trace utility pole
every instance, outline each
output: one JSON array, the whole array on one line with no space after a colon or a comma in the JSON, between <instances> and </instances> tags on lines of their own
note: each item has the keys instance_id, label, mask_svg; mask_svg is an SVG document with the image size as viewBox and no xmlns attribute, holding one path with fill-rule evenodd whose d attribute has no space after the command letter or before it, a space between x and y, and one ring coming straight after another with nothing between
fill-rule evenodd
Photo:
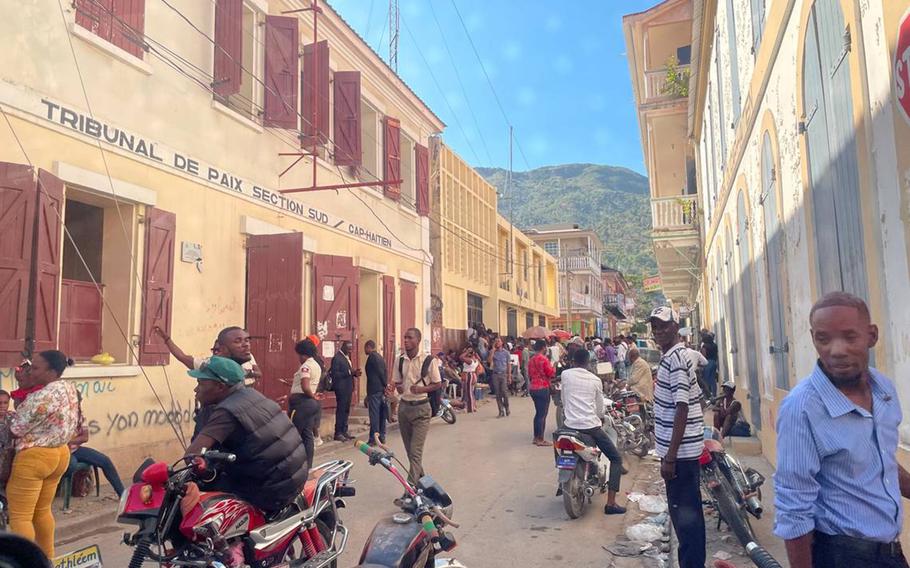
<instances>
[{"instance_id":1,"label":"utility pole","mask_svg":"<svg viewBox=\"0 0 910 568\"><path fill-rule=\"evenodd\" d=\"M400 17L399 5L398 0L389 0L389 65L397 75L398 69L398 51L399 39Z\"/></svg>"},{"instance_id":2,"label":"utility pole","mask_svg":"<svg viewBox=\"0 0 910 568\"><path fill-rule=\"evenodd\" d=\"M514 265L515 265L513 232L514 220L514 211L512 187L513 151L513 128L510 124L509 131L509 169L507 179L507 191L509 202L509 240L508 255L510 260L509 271L511 277L514 281Z\"/></svg>"}]
</instances>

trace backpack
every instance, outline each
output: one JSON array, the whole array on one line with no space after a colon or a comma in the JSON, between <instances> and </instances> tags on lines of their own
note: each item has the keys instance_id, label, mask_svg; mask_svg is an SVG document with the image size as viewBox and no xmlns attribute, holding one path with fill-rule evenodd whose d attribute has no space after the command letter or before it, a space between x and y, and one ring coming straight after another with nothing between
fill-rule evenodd
<instances>
[{"instance_id":1,"label":"backpack","mask_svg":"<svg viewBox=\"0 0 910 568\"><path fill-rule=\"evenodd\" d=\"M420 381L424 386L427 386L426 379L429 374L430 365L433 363L434 359L433 355L427 355L422 363ZM437 403L441 402L441 390L438 389L430 393L427 393L432 407L436 408ZM398 369L399 375L403 378L403 374L404 356L402 355L399 359Z\"/></svg>"}]
</instances>

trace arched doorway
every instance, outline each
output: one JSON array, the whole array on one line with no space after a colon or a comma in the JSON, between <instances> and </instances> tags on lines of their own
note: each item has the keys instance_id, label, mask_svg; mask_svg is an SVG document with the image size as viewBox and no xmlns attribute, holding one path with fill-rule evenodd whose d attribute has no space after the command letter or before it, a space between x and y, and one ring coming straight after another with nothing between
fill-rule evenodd
<instances>
[{"instance_id":1,"label":"arched doorway","mask_svg":"<svg viewBox=\"0 0 910 568\"><path fill-rule=\"evenodd\" d=\"M770 133L765 131L763 142L761 171L762 186L761 201L763 213L765 238L765 256L767 272L769 312L770 312L771 338L770 351L774 362L775 382L777 388L790 389L789 362L789 346L785 308L788 286L788 278L786 268L786 241L780 220L777 177Z\"/></svg>"},{"instance_id":2,"label":"arched doorway","mask_svg":"<svg viewBox=\"0 0 910 568\"><path fill-rule=\"evenodd\" d=\"M751 259L751 244L749 236L749 226L745 206L745 193L742 189L738 194L737 213L737 237L739 256L740 274L738 286L742 312L741 324L742 330L742 355L744 359L750 394L751 420L754 427L761 430L761 398L759 384L757 352L760 348L756 340L755 323L756 318L753 291L753 267Z\"/></svg>"},{"instance_id":3,"label":"arched doorway","mask_svg":"<svg viewBox=\"0 0 910 568\"><path fill-rule=\"evenodd\" d=\"M804 121L802 128L806 137L812 201L819 293L844 290L868 300L865 256L863 242L858 165L850 74L850 38L839 3L835 0L826 0L814 3L808 18L803 61L803 89Z\"/></svg>"}]
</instances>

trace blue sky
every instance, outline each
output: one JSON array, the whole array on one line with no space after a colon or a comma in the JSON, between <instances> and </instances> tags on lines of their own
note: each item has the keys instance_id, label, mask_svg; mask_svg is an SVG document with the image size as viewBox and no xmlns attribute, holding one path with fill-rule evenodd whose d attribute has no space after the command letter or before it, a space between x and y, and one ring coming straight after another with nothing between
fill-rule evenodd
<instances>
[{"instance_id":1,"label":"blue sky","mask_svg":"<svg viewBox=\"0 0 910 568\"><path fill-rule=\"evenodd\" d=\"M426 0L400 0L399 74L447 125L444 140L472 165L508 167L508 128L454 7L460 12L508 117L515 128L515 137L523 153L514 149L514 168L519 171L546 165L580 162L624 166L644 174L643 163L621 24L622 15L653 7L659 0L567 0L555 3L538 0L453 0ZM384 59L388 59L388 0L328 0L331 4Z\"/></svg>"}]
</instances>

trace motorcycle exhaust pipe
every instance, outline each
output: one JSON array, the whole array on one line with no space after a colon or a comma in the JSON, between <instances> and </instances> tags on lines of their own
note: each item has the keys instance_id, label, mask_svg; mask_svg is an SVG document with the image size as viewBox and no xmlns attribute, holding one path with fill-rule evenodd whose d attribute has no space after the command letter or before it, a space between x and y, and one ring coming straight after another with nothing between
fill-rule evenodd
<instances>
[{"instance_id":1,"label":"motorcycle exhaust pipe","mask_svg":"<svg viewBox=\"0 0 910 568\"><path fill-rule=\"evenodd\" d=\"M585 496L591 498L594 494L594 488L589 486L584 488L584 492Z\"/></svg>"},{"instance_id":2,"label":"motorcycle exhaust pipe","mask_svg":"<svg viewBox=\"0 0 910 568\"><path fill-rule=\"evenodd\" d=\"M751 513L757 517L761 515L763 511L763 507L760 501L757 496L753 495L748 497L745 501L745 506Z\"/></svg>"}]
</instances>

